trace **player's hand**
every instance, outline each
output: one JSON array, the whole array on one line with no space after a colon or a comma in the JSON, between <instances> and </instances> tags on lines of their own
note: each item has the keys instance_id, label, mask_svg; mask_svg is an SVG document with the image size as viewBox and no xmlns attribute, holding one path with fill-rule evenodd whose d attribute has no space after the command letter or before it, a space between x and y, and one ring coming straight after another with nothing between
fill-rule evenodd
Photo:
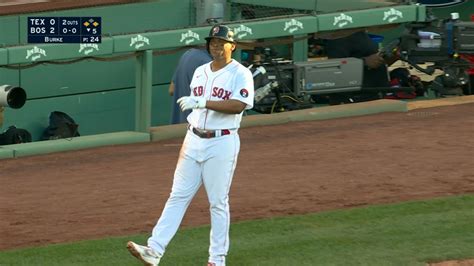
<instances>
[{"instance_id":1,"label":"player's hand","mask_svg":"<svg viewBox=\"0 0 474 266\"><path fill-rule=\"evenodd\" d=\"M385 64L385 62L383 58L379 53L374 53L376 54L373 54L364 58L364 62L366 66L367 65L369 69L375 69L379 67L384 64Z\"/></svg>"},{"instance_id":2,"label":"player's hand","mask_svg":"<svg viewBox=\"0 0 474 266\"><path fill-rule=\"evenodd\" d=\"M206 99L203 97L185 96L178 99L177 102L180 106L181 110L184 111L190 109L198 109L205 108L206 106Z\"/></svg>"}]
</instances>

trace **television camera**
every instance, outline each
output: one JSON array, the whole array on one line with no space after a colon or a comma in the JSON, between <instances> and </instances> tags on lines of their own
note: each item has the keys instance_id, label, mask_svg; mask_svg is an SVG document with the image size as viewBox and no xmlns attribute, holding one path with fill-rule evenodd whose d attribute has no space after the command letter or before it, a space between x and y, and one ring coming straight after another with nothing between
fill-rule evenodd
<instances>
[{"instance_id":1,"label":"television camera","mask_svg":"<svg viewBox=\"0 0 474 266\"><path fill-rule=\"evenodd\" d=\"M269 113L287 111L308 108L314 106L313 96L333 93L344 92L357 91L361 90L363 72L363 59L351 58L331 59L314 62L294 62L280 58L272 58L253 68L255 88L255 101L254 110L261 113Z\"/></svg>"},{"instance_id":2,"label":"television camera","mask_svg":"<svg viewBox=\"0 0 474 266\"><path fill-rule=\"evenodd\" d=\"M281 58L277 58L270 48L265 48L265 53L264 60L249 67L254 74L255 92L255 98L254 111L261 113L268 113L288 111L313 107L317 103L315 99L323 98L325 96L337 93L368 94L372 95L380 93L382 95L387 92L414 90L410 87L362 87L363 79L364 63L362 59L352 57L301 62L295 62ZM348 99L356 98L358 102L363 97L353 97ZM377 98L383 97L378 95Z\"/></svg>"},{"instance_id":3,"label":"television camera","mask_svg":"<svg viewBox=\"0 0 474 266\"><path fill-rule=\"evenodd\" d=\"M418 83L415 88L411 86L403 86L368 88L362 86L364 66L362 59L354 58L344 58L299 62L278 58L271 48L263 48L260 52L265 59L248 67L254 74L254 81L256 90L254 110L261 113L270 113L309 108L315 105L313 98L336 93L343 94L351 94L378 93L381 97L390 92L420 92ZM469 57L474 63L474 22L464 22L452 19L446 20L438 20L431 16L427 22L407 23L404 34L381 49L381 54L386 58L398 58L424 73L432 75L437 68L444 72L433 80L429 87L437 96L450 95L474 94L473 82L469 78L469 68L474 73L473 64L469 62ZM425 68L419 65L430 62L434 64ZM397 71L397 73L410 73L407 71Z\"/></svg>"},{"instance_id":4,"label":"television camera","mask_svg":"<svg viewBox=\"0 0 474 266\"><path fill-rule=\"evenodd\" d=\"M474 21L470 22L460 21L457 13L452 13L450 19L445 20L439 19L430 14L426 22L411 23L407 25L404 33L389 52L397 53L401 60L405 61L419 71L432 76L436 69L442 70L443 73L437 76L429 87L435 92L437 96L448 95L453 95L474 94L474 86L473 82L474 68ZM426 68L419 65L426 63L434 63Z\"/></svg>"}]
</instances>

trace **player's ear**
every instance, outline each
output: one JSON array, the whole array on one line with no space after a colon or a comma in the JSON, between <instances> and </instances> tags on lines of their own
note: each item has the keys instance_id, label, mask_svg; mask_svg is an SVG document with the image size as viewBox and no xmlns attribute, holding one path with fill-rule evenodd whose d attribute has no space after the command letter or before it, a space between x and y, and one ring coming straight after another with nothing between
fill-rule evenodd
<instances>
[{"instance_id":1,"label":"player's ear","mask_svg":"<svg viewBox=\"0 0 474 266\"><path fill-rule=\"evenodd\" d=\"M232 51L233 53L236 49L236 44L235 43L231 43L232 45Z\"/></svg>"}]
</instances>

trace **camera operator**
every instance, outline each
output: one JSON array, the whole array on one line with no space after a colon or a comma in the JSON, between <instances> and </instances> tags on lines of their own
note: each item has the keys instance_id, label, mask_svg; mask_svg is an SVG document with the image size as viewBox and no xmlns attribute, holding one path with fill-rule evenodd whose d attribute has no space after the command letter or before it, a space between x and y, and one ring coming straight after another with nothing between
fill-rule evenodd
<instances>
[{"instance_id":1,"label":"camera operator","mask_svg":"<svg viewBox=\"0 0 474 266\"><path fill-rule=\"evenodd\" d=\"M366 30L361 30L354 32L349 32L341 37L331 38L325 39L324 43L326 54L329 59L334 58L338 58L353 57L363 59L364 63L363 80L363 87L389 87L389 81L386 63L379 51L377 43L371 39ZM366 101L381 98L375 91L370 93L339 93L329 95L329 104L335 104Z\"/></svg>"}]
</instances>

